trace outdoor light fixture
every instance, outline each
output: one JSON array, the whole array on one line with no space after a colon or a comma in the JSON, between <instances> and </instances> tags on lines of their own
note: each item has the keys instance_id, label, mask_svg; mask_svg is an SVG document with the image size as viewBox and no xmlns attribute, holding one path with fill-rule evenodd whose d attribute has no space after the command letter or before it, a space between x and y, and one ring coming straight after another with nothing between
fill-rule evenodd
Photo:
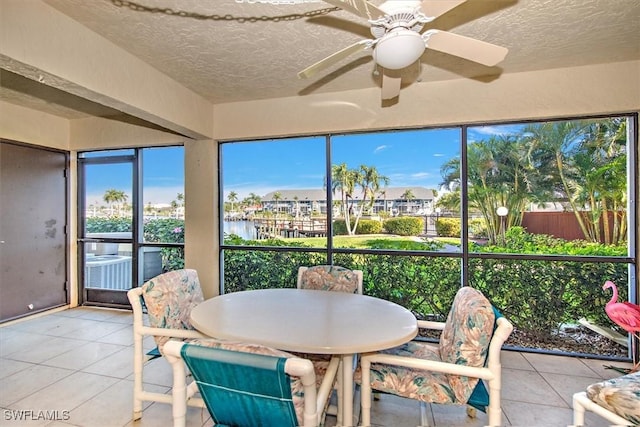
<instances>
[{"instance_id":1,"label":"outdoor light fixture","mask_svg":"<svg viewBox=\"0 0 640 427\"><path fill-rule=\"evenodd\" d=\"M374 49L373 54L374 61L382 67L387 69L396 70L404 68L412 64L420 58L424 52L426 47L423 39L419 33L403 28L398 28L391 31L379 39Z\"/></svg>"},{"instance_id":2,"label":"outdoor light fixture","mask_svg":"<svg viewBox=\"0 0 640 427\"><path fill-rule=\"evenodd\" d=\"M508 213L508 208L502 206L497 208L496 212L497 214L500 218L500 235L502 242L500 243L504 244L505 240L506 226L506 217Z\"/></svg>"}]
</instances>

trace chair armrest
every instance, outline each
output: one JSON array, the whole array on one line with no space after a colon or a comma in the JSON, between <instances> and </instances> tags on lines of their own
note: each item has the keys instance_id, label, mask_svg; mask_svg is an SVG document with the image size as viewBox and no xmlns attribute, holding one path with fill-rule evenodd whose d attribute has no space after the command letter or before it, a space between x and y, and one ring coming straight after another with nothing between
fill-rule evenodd
<instances>
[{"instance_id":1,"label":"chair armrest","mask_svg":"<svg viewBox=\"0 0 640 427\"><path fill-rule=\"evenodd\" d=\"M444 330L445 326L445 322L426 321L422 320L418 320L417 323L419 329L441 330Z\"/></svg>"},{"instance_id":2,"label":"chair armrest","mask_svg":"<svg viewBox=\"0 0 640 427\"><path fill-rule=\"evenodd\" d=\"M175 338L190 338L194 339L201 338L212 338L208 336L203 334L196 330L181 329L177 329L157 328L146 326L142 326L137 328L136 332L144 335L161 336L165 336Z\"/></svg>"},{"instance_id":3,"label":"chair armrest","mask_svg":"<svg viewBox=\"0 0 640 427\"><path fill-rule=\"evenodd\" d=\"M481 367L473 367L438 361L419 359L411 357L393 355L378 353L361 354L361 363L362 369L370 369L370 363L382 363L392 365L405 367L422 370L439 372L449 374L465 376L490 380L495 377L494 373L487 368Z\"/></svg>"}]
</instances>

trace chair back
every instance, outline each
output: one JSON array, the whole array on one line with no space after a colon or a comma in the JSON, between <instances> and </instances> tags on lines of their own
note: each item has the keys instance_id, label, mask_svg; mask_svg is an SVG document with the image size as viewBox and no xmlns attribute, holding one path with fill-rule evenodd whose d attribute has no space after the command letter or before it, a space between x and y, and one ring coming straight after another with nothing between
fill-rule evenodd
<instances>
[{"instance_id":1,"label":"chair back","mask_svg":"<svg viewBox=\"0 0 640 427\"><path fill-rule=\"evenodd\" d=\"M493 335L496 317L493 307L486 297L480 291L467 286L460 289L456 295L440 338L439 348L441 360L444 362L474 367L484 367L486 363L490 345ZM455 394L457 401L467 402L479 382L479 378L474 378L458 375L448 374L449 385Z\"/></svg>"},{"instance_id":2,"label":"chair back","mask_svg":"<svg viewBox=\"0 0 640 427\"><path fill-rule=\"evenodd\" d=\"M297 287L300 289L308 289L362 294L363 273L359 270L351 270L341 266L331 265L319 265L310 267L300 267L298 273Z\"/></svg>"},{"instance_id":3,"label":"chair back","mask_svg":"<svg viewBox=\"0 0 640 427\"><path fill-rule=\"evenodd\" d=\"M193 308L204 300L196 269L182 269L161 274L147 281L142 287L142 296L148 312L149 326L157 328L194 330L190 322L190 313ZM170 338L165 336L154 336L155 340L159 350Z\"/></svg>"},{"instance_id":4,"label":"chair back","mask_svg":"<svg viewBox=\"0 0 640 427\"><path fill-rule=\"evenodd\" d=\"M309 425L304 423L304 394L308 392L299 378L288 375L288 363L294 360L301 365L309 386L314 390L315 384L315 377L313 365L310 361L297 358L284 352L255 344L249 344L211 340L198 340L181 346L180 355L191 372L201 395L216 425L245 427L264 426L288 426ZM315 395L311 392L309 398L313 400L313 418L317 419L315 408Z\"/></svg>"}]
</instances>

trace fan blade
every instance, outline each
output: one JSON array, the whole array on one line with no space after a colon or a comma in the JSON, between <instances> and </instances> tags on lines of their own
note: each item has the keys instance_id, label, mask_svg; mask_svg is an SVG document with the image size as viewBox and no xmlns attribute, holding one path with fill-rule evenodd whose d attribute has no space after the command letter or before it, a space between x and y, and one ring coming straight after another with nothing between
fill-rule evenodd
<instances>
[{"instance_id":1,"label":"fan blade","mask_svg":"<svg viewBox=\"0 0 640 427\"><path fill-rule=\"evenodd\" d=\"M397 73L393 73L396 75L391 75L387 70L383 69L382 82L382 100L389 100L399 96L401 87L401 76Z\"/></svg>"},{"instance_id":2,"label":"fan blade","mask_svg":"<svg viewBox=\"0 0 640 427\"><path fill-rule=\"evenodd\" d=\"M347 57L352 54L365 49L375 41L372 40L361 40L317 62L298 73L298 78L307 78L312 76L319 71L332 65Z\"/></svg>"},{"instance_id":3,"label":"fan blade","mask_svg":"<svg viewBox=\"0 0 640 427\"><path fill-rule=\"evenodd\" d=\"M324 0L325 2L340 8L369 20L375 20L385 16L385 12L365 0Z\"/></svg>"},{"instance_id":4,"label":"fan blade","mask_svg":"<svg viewBox=\"0 0 640 427\"><path fill-rule=\"evenodd\" d=\"M482 64L486 66L495 66L503 60L508 52L507 48L495 45L479 40L467 37L444 31L434 30L429 30L423 36L426 41L426 48L453 55Z\"/></svg>"},{"instance_id":5,"label":"fan blade","mask_svg":"<svg viewBox=\"0 0 640 427\"><path fill-rule=\"evenodd\" d=\"M467 1L468 0L423 0L421 6L421 10L426 17L436 18L446 13L450 10L454 8Z\"/></svg>"}]
</instances>

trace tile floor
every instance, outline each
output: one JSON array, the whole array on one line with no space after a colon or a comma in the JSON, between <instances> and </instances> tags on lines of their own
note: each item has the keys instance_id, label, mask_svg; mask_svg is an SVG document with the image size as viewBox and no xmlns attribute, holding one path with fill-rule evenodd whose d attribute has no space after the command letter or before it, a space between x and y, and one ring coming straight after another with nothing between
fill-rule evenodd
<instances>
[{"instance_id":1,"label":"tile floor","mask_svg":"<svg viewBox=\"0 0 640 427\"><path fill-rule=\"evenodd\" d=\"M132 422L132 350L131 313L127 311L93 308L74 308L0 326L0 426L99 427L171 426L171 409L168 404L147 403L141 421ZM592 383L619 375L614 371L605 369L606 361L505 351L503 355L503 423L510 426L568 426L572 420L571 395ZM376 426L413 427L419 425L419 408L416 402L383 395L373 406L372 421ZM429 409L431 426L482 426L487 419L481 412L476 419L467 418L465 408L434 405ZM152 390L170 392L171 370L164 359L156 359L145 366L145 381ZM207 412L197 408L189 408L187 426L211 426L211 421ZM605 421L587 412L586 425L596 427L608 425ZM335 417L327 416L327 426L335 426ZM624 363L612 363L617 366L631 366Z\"/></svg>"}]
</instances>

